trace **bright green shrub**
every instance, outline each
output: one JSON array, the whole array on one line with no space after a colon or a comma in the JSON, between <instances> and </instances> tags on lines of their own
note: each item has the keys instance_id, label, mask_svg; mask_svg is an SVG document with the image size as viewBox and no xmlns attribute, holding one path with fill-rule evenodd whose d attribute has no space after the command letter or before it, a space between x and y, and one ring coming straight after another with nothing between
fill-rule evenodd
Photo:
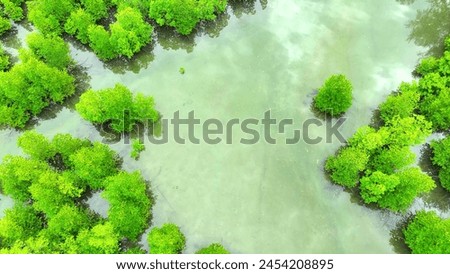
<instances>
[{"instance_id":1,"label":"bright green shrub","mask_svg":"<svg viewBox=\"0 0 450 274\"><path fill-rule=\"evenodd\" d=\"M58 35L62 34L63 30L63 26L67 19L70 15L72 11L76 10L76 5L75 0L32 0L27 3L28 9L28 18L41 33L46 34L51 34Z\"/></svg>"},{"instance_id":2,"label":"bright green shrub","mask_svg":"<svg viewBox=\"0 0 450 274\"><path fill-rule=\"evenodd\" d=\"M94 28L95 21L91 14L82 9L78 9L70 13L69 17L64 26L65 31L69 34L75 36L81 43L86 44L89 42L89 29L92 25ZM95 39L93 43L97 43Z\"/></svg>"},{"instance_id":3,"label":"bright green shrub","mask_svg":"<svg viewBox=\"0 0 450 274\"><path fill-rule=\"evenodd\" d=\"M68 67L72 60L70 56L69 48L62 38L54 36L45 36L41 34L35 33L31 33L26 39L27 44L31 51L33 55L37 59L42 61L52 67L60 69L64 69Z\"/></svg>"},{"instance_id":4,"label":"bright green shrub","mask_svg":"<svg viewBox=\"0 0 450 274\"><path fill-rule=\"evenodd\" d=\"M117 132L130 132L137 123L144 123L147 121L156 122L159 118L159 114L154 108L154 102L152 97L146 97L140 94L134 96L129 89L122 85L118 84L114 88L110 88L98 91L89 90L82 95L79 102L76 106L77 110L84 119L96 124L100 124L108 122L111 123L111 128ZM123 118L129 114L129 119Z\"/></svg>"},{"instance_id":5,"label":"bright green shrub","mask_svg":"<svg viewBox=\"0 0 450 274\"><path fill-rule=\"evenodd\" d=\"M28 159L18 156L12 156L10 155L5 157L0 165L0 182L3 193L10 196L14 199L20 202L25 202L32 198L29 190L30 185L39 179L42 173L48 171L48 166L43 162L32 159Z\"/></svg>"},{"instance_id":6,"label":"bright green shrub","mask_svg":"<svg viewBox=\"0 0 450 274\"><path fill-rule=\"evenodd\" d=\"M71 166L74 174L83 181L87 183L92 189L99 189L104 187L104 180L108 177L117 174L118 170L116 153L107 146L97 142L91 147L84 147L78 150L69 157Z\"/></svg>"},{"instance_id":7,"label":"bright green shrub","mask_svg":"<svg viewBox=\"0 0 450 274\"><path fill-rule=\"evenodd\" d=\"M348 187L355 187L359 180L361 174L366 168L369 158L365 152L366 151L350 147L342 149L337 156L332 156L327 160L325 168L330 174L332 180L336 183L343 186Z\"/></svg>"},{"instance_id":8,"label":"bright green shrub","mask_svg":"<svg viewBox=\"0 0 450 274\"><path fill-rule=\"evenodd\" d=\"M3 7L3 11L10 19L14 21L18 21L22 20L24 16L22 7L21 7L24 1L25 0L0 0L0 2Z\"/></svg>"},{"instance_id":9,"label":"bright green shrub","mask_svg":"<svg viewBox=\"0 0 450 274\"><path fill-rule=\"evenodd\" d=\"M147 189L146 184L139 172L129 173L123 172L108 178L105 182L105 190L102 195L109 202L110 206L108 213L109 220L114 229L120 237L124 237L133 240L137 240L138 236L143 233L148 224L150 216L151 203L146 191Z\"/></svg>"},{"instance_id":10,"label":"bright green shrub","mask_svg":"<svg viewBox=\"0 0 450 274\"><path fill-rule=\"evenodd\" d=\"M419 195L429 192L436 187L435 183L431 177L424 173L418 168L410 168L400 171L395 175L399 177L400 182L393 191L386 193L382 198L378 200L378 205L383 208L387 208L393 211L404 211L410 207L416 197Z\"/></svg>"},{"instance_id":11,"label":"bright green shrub","mask_svg":"<svg viewBox=\"0 0 450 274\"><path fill-rule=\"evenodd\" d=\"M185 35L190 34L198 23L203 20L214 20L217 14L221 13L225 10L227 2L226 0L150 0L149 16L153 19L161 26L167 26L174 27L178 33Z\"/></svg>"},{"instance_id":12,"label":"bright green shrub","mask_svg":"<svg viewBox=\"0 0 450 274\"><path fill-rule=\"evenodd\" d=\"M373 158L370 162L370 169L376 171L380 171L386 174L392 174L397 171L414 163L416 156L409 147L393 147L389 148L385 148L380 150Z\"/></svg>"},{"instance_id":13,"label":"bright green shrub","mask_svg":"<svg viewBox=\"0 0 450 274\"><path fill-rule=\"evenodd\" d=\"M418 85L415 83L411 84L407 83L402 83L399 89L399 93L395 95L390 95L387 100L380 105L381 118L386 122L395 118L395 117L406 118L412 116L418 107L420 98L420 95L418 91Z\"/></svg>"},{"instance_id":14,"label":"bright green shrub","mask_svg":"<svg viewBox=\"0 0 450 274\"><path fill-rule=\"evenodd\" d=\"M394 191L396 187L400 184L400 179L395 175L388 175L383 173L379 171L376 171L367 177L362 177L360 187L361 192L361 196L366 204L375 203L382 199L387 193Z\"/></svg>"},{"instance_id":15,"label":"bright green shrub","mask_svg":"<svg viewBox=\"0 0 450 274\"><path fill-rule=\"evenodd\" d=\"M444 220L439 217L433 212L428 212L420 211L414 218L403 232L405 237L405 242L411 249L413 254L450 254L450 220Z\"/></svg>"},{"instance_id":16,"label":"bright green shrub","mask_svg":"<svg viewBox=\"0 0 450 274\"><path fill-rule=\"evenodd\" d=\"M75 90L73 77L65 72L49 66L31 57L29 60L16 65L8 72L0 72L0 125L6 125L12 127L23 128L30 119L39 113L52 102L59 103L63 102L65 98L73 94Z\"/></svg>"},{"instance_id":17,"label":"bright green shrub","mask_svg":"<svg viewBox=\"0 0 450 274\"><path fill-rule=\"evenodd\" d=\"M386 124L387 129L389 132L389 137L387 143L393 146L397 146L399 147L417 145L423 143L428 136L432 133L431 128L432 128L432 124L426 120L423 116L419 115L414 115L410 117L402 118L397 116L390 120Z\"/></svg>"},{"instance_id":18,"label":"bright green shrub","mask_svg":"<svg viewBox=\"0 0 450 274\"><path fill-rule=\"evenodd\" d=\"M162 227L158 228L157 227L152 229L148 236L148 241L150 248L150 254L180 254L185 247L185 237L180 230L175 224L164 224Z\"/></svg>"},{"instance_id":19,"label":"bright green shrub","mask_svg":"<svg viewBox=\"0 0 450 274\"><path fill-rule=\"evenodd\" d=\"M12 26L10 20L7 19L0 16L0 35L11 29Z\"/></svg>"},{"instance_id":20,"label":"bright green shrub","mask_svg":"<svg viewBox=\"0 0 450 274\"><path fill-rule=\"evenodd\" d=\"M10 209L5 210L5 215L0 221L0 241L3 246L12 246L17 241L24 241L31 237L35 235L41 230L43 226L43 222L36 212L32 207L19 204Z\"/></svg>"},{"instance_id":21,"label":"bright green shrub","mask_svg":"<svg viewBox=\"0 0 450 274\"><path fill-rule=\"evenodd\" d=\"M85 229L80 232L76 240L76 252L82 254L115 254L119 253L119 240L118 236L115 232L112 225L108 222L104 224L99 224L95 226L89 230Z\"/></svg>"},{"instance_id":22,"label":"bright green shrub","mask_svg":"<svg viewBox=\"0 0 450 274\"><path fill-rule=\"evenodd\" d=\"M315 107L320 111L324 113L327 113L333 116L339 115L345 112L349 109L352 104L352 90L353 88L351 82L343 75L333 75L325 81L325 83L319 90L314 102Z\"/></svg>"}]
</instances>

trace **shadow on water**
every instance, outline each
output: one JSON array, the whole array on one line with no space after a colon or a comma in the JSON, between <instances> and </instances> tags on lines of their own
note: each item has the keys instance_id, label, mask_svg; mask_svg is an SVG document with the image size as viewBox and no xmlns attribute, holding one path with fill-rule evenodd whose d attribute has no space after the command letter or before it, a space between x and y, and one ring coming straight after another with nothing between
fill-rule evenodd
<instances>
[{"instance_id":1,"label":"shadow on water","mask_svg":"<svg viewBox=\"0 0 450 274\"><path fill-rule=\"evenodd\" d=\"M91 77L87 72L87 68L84 67L80 65L75 65L69 69L70 74L75 78L75 93L71 96L65 100L63 106L69 108L67 109L75 110L75 105L79 102L80 98L80 95L90 88L91 87L90 85Z\"/></svg>"},{"instance_id":2,"label":"shadow on water","mask_svg":"<svg viewBox=\"0 0 450 274\"><path fill-rule=\"evenodd\" d=\"M408 214L402 218L396 225L394 229L390 231L390 243L393 248L395 253L402 254L409 254L411 253L411 249L406 244L403 232L414 216L413 214Z\"/></svg>"},{"instance_id":3,"label":"shadow on water","mask_svg":"<svg viewBox=\"0 0 450 274\"><path fill-rule=\"evenodd\" d=\"M1 41L5 47L7 47L12 48L17 50L21 48L22 46L21 40L18 37L18 30L16 26L14 24L11 29L2 35L0 37Z\"/></svg>"},{"instance_id":4,"label":"shadow on water","mask_svg":"<svg viewBox=\"0 0 450 274\"><path fill-rule=\"evenodd\" d=\"M190 35L181 35L176 32L173 28L168 27L164 27L156 26L155 29L155 37L161 47L166 50L177 50L182 49L189 53L193 51L193 50L196 45L195 38L198 33L197 31L193 31Z\"/></svg>"},{"instance_id":5,"label":"shadow on water","mask_svg":"<svg viewBox=\"0 0 450 274\"><path fill-rule=\"evenodd\" d=\"M238 18L239 18L244 14L255 14L256 12L256 0L229 0L228 3L231 9L233 14ZM259 0L260 6L261 4L262 9L266 8L268 4L268 0Z\"/></svg>"},{"instance_id":6,"label":"shadow on water","mask_svg":"<svg viewBox=\"0 0 450 274\"><path fill-rule=\"evenodd\" d=\"M120 58L109 61L104 63L104 67L112 71L117 74L125 74L128 70L136 74L140 72L141 69L146 69L149 65L153 61L155 57L153 52L155 45L154 39L153 41L144 47L136 54L130 59L124 58Z\"/></svg>"},{"instance_id":7,"label":"shadow on water","mask_svg":"<svg viewBox=\"0 0 450 274\"><path fill-rule=\"evenodd\" d=\"M407 25L411 32L408 37L409 41L413 41L416 45L428 48L428 51L424 54L427 56L441 56L444 50L444 39L450 35L450 2L446 0L427 0L428 4L428 8L418 11L416 15L415 19L411 20ZM396 1L402 4L407 5L413 4L416 0L398 0Z\"/></svg>"}]
</instances>

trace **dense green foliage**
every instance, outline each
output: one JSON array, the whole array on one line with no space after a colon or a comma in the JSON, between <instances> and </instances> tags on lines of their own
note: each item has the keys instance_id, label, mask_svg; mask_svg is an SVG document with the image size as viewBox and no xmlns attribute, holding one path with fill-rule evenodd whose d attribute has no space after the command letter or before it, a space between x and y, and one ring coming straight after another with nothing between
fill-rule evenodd
<instances>
[{"instance_id":1,"label":"dense green foliage","mask_svg":"<svg viewBox=\"0 0 450 274\"><path fill-rule=\"evenodd\" d=\"M402 94L406 93L405 98L397 100L393 99L397 96L393 95L387 99L397 101L398 113L405 112L409 114L412 112L422 114L426 119L432 123L435 130L446 130L450 128L450 46L448 38L446 44L446 50L442 58L430 57L423 59L417 68L416 72L420 78L418 82L410 85L404 90L402 90ZM404 113L400 115L408 115ZM386 121L386 117L382 118ZM391 114L385 114L388 116Z\"/></svg>"},{"instance_id":2,"label":"dense green foliage","mask_svg":"<svg viewBox=\"0 0 450 274\"><path fill-rule=\"evenodd\" d=\"M141 152L145 150L145 145L138 139L133 139L132 142L132 149L130 155L132 159L138 160Z\"/></svg>"},{"instance_id":3,"label":"dense green foliage","mask_svg":"<svg viewBox=\"0 0 450 274\"><path fill-rule=\"evenodd\" d=\"M152 41L153 26L147 22L151 19L155 25L173 27L179 34L188 35L202 22L215 20L217 16L225 12L227 5L227 0L110 0L29 0L27 6L29 11L28 18L40 32L46 35L60 36L66 33L75 37L82 43L90 46L100 59L107 60L123 57L130 58ZM11 28L11 24L6 18L0 17L0 33Z\"/></svg>"},{"instance_id":4,"label":"dense green foliage","mask_svg":"<svg viewBox=\"0 0 450 274\"><path fill-rule=\"evenodd\" d=\"M27 44L31 51L33 56L34 57L52 67L62 70L68 67L71 62L71 56L70 58L69 48L62 38L58 37L54 37L50 36L46 37L43 34L33 33L28 35L26 39Z\"/></svg>"},{"instance_id":5,"label":"dense green foliage","mask_svg":"<svg viewBox=\"0 0 450 274\"><path fill-rule=\"evenodd\" d=\"M46 238L53 239L57 239L61 241L71 237L76 237L78 232L84 229L88 229L94 223L88 213L86 209L81 209L73 205L63 205L58 211L47 223L47 227L45 231L42 231L42 235L46 235Z\"/></svg>"},{"instance_id":6,"label":"dense green foliage","mask_svg":"<svg viewBox=\"0 0 450 274\"><path fill-rule=\"evenodd\" d=\"M34 0L29 2L28 3L28 10L29 8L28 18L41 33L45 34L49 34L60 35L63 31L63 27L64 23L70 15L71 12L75 9L76 5L76 0Z\"/></svg>"},{"instance_id":7,"label":"dense green foliage","mask_svg":"<svg viewBox=\"0 0 450 274\"><path fill-rule=\"evenodd\" d=\"M132 92L123 85L117 84L114 88L110 88L98 91L88 90L81 96L80 101L75 107L83 118L95 124L110 123L110 127L117 132L130 132L137 123L154 122L159 119L159 114L154 108L154 101L152 97L147 97L139 93L133 97Z\"/></svg>"},{"instance_id":8,"label":"dense green foliage","mask_svg":"<svg viewBox=\"0 0 450 274\"><path fill-rule=\"evenodd\" d=\"M368 161L368 157L366 153L362 150L351 148L345 148L340 151L339 156L333 156L328 159L326 165L326 170L330 172L332 180L337 183L344 186L349 187L355 187L357 184L361 174L366 168Z\"/></svg>"},{"instance_id":9,"label":"dense green foliage","mask_svg":"<svg viewBox=\"0 0 450 274\"><path fill-rule=\"evenodd\" d=\"M443 220L433 212L424 212L422 211L417 214L404 231L405 241L414 254L450 254L450 219Z\"/></svg>"},{"instance_id":10,"label":"dense green foliage","mask_svg":"<svg viewBox=\"0 0 450 274\"><path fill-rule=\"evenodd\" d=\"M404 118L396 117L389 121L386 125L389 135L387 142L390 146L409 146L416 145L420 144L424 142L427 136L429 136L432 132L431 130L432 124L426 120L423 116L417 115L412 115L414 116Z\"/></svg>"},{"instance_id":11,"label":"dense green foliage","mask_svg":"<svg viewBox=\"0 0 450 274\"><path fill-rule=\"evenodd\" d=\"M370 162L368 170L373 171L379 171L390 175L403 168L411 165L414 163L416 156L408 146L401 147L393 146L395 147L385 148L379 149L376 154L374 154Z\"/></svg>"},{"instance_id":12,"label":"dense green foliage","mask_svg":"<svg viewBox=\"0 0 450 274\"><path fill-rule=\"evenodd\" d=\"M34 181L28 189L33 200L33 207L37 210L45 214L48 218L52 218L59 210L62 205L72 205L74 200L75 199L80 197L83 190L76 187L76 184L73 179L64 173L60 174L53 171L45 171L40 176L38 180Z\"/></svg>"},{"instance_id":13,"label":"dense green foliage","mask_svg":"<svg viewBox=\"0 0 450 274\"><path fill-rule=\"evenodd\" d=\"M93 147L84 147L78 150L70 156L70 164L73 168L73 172L77 177L88 185L93 189L99 189L105 187L105 179L110 176L114 175L118 172L117 163L118 161L115 152L108 147L100 143L94 143Z\"/></svg>"},{"instance_id":14,"label":"dense green foliage","mask_svg":"<svg viewBox=\"0 0 450 274\"><path fill-rule=\"evenodd\" d=\"M88 26L88 35L91 47L98 56L102 59L109 60L121 56L131 57L136 53L140 51L142 47L146 45L151 40L152 27L145 22L141 14L133 8L128 7L118 11L116 15L116 22L109 26L110 31L108 32L103 26L95 25ZM84 34L81 34L81 38L84 38Z\"/></svg>"},{"instance_id":15,"label":"dense green foliage","mask_svg":"<svg viewBox=\"0 0 450 274\"><path fill-rule=\"evenodd\" d=\"M150 249L150 254L180 254L183 250L185 246L186 241L184 236L178 227L174 224L165 224L159 228L157 227L152 229L148 236L148 241Z\"/></svg>"},{"instance_id":16,"label":"dense green foliage","mask_svg":"<svg viewBox=\"0 0 450 274\"><path fill-rule=\"evenodd\" d=\"M380 105L380 109L381 117L386 122L398 117L402 118L406 118L412 116L418 108L418 104L420 99L420 95L418 91L418 84L413 82L412 84L406 83L402 83L397 93L388 97L386 101Z\"/></svg>"},{"instance_id":17,"label":"dense green foliage","mask_svg":"<svg viewBox=\"0 0 450 274\"><path fill-rule=\"evenodd\" d=\"M45 35L59 36L65 32L76 37L82 44L89 44L100 59L108 60L122 56L130 58L144 46L150 42L153 29L150 25L145 22L145 17L141 11L137 1L134 3L126 1L90 0L81 0L77 1L73 0L33 0L28 5L30 10L28 17L33 24ZM106 22L112 9L116 10L115 21L107 26L98 24L101 21Z\"/></svg>"},{"instance_id":18,"label":"dense green foliage","mask_svg":"<svg viewBox=\"0 0 450 274\"><path fill-rule=\"evenodd\" d=\"M0 246L6 246L14 244L14 242L19 241L24 241L33 236L37 235L43 226L43 222L36 212L32 207L20 204L19 204L10 209L5 210L5 216L0 221L0 236L1 242Z\"/></svg>"},{"instance_id":19,"label":"dense green foliage","mask_svg":"<svg viewBox=\"0 0 450 274\"><path fill-rule=\"evenodd\" d=\"M367 203L377 203L380 207L390 209L394 211L402 211L407 209L412 203L418 194L428 192L434 188L435 184L431 177L421 172L420 168L409 168L394 174L388 175L378 171L376 171L370 175L363 178L362 177L360 186L362 199Z\"/></svg>"},{"instance_id":20,"label":"dense green foliage","mask_svg":"<svg viewBox=\"0 0 450 274\"><path fill-rule=\"evenodd\" d=\"M229 254L230 252L225 249L221 244L217 243L213 243L207 247L201 249L196 252L196 254Z\"/></svg>"},{"instance_id":21,"label":"dense green foliage","mask_svg":"<svg viewBox=\"0 0 450 274\"><path fill-rule=\"evenodd\" d=\"M24 17L24 12L22 6L25 1L26 0L0 0L1 5L3 9L2 8L2 13L12 20L15 21L19 21L23 19Z\"/></svg>"},{"instance_id":22,"label":"dense green foliage","mask_svg":"<svg viewBox=\"0 0 450 274\"><path fill-rule=\"evenodd\" d=\"M366 204L375 203L382 208L386 208L396 211L403 211L407 209L418 195L431 191L436 186L431 177L423 173L417 168L407 168L414 163L415 156L408 147L424 142L426 137L431 133L431 124L422 116L411 113L407 118L399 115L392 117L378 130L372 127L366 126L361 127L348 141L348 147L341 149L338 154L329 158L326 163L325 168L330 174L331 179L336 183L346 187L355 187L359 185L360 193L363 200Z\"/></svg>"},{"instance_id":23,"label":"dense green foliage","mask_svg":"<svg viewBox=\"0 0 450 274\"><path fill-rule=\"evenodd\" d=\"M325 83L319 90L314 102L315 107L320 111L324 113L327 113L333 116L342 114L348 110L352 104L352 92L353 88L351 82L343 75L333 75L325 81Z\"/></svg>"},{"instance_id":24,"label":"dense green foliage","mask_svg":"<svg viewBox=\"0 0 450 274\"><path fill-rule=\"evenodd\" d=\"M110 177L105 181L106 188L102 196L110 202L110 208L108 214L111 224L120 237L125 237L132 240L137 240L138 236L143 233L149 222L151 202L148 198L146 184L139 172L129 173L122 172L117 175Z\"/></svg>"},{"instance_id":25,"label":"dense green foliage","mask_svg":"<svg viewBox=\"0 0 450 274\"><path fill-rule=\"evenodd\" d=\"M434 164L440 168L439 173L439 177L441 185L446 189L450 191L450 137L446 137L446 138L440 141L436 141L432 142L431 146L433 151L433 156L432 160Z\"/></svg>"},{"instance_id":26,"label":"dense green foliage","mask_svg":"<svg viewBox=\"0 0 450 274\"><path fill-rule=\"evenodd\" d=\"M76 248L73 253L88 254L114 254L119 253L119 241L120 239L111 224L107 222L108 223L102 224L98 224L91 229L87 229L81 230L76 240Z\"/></svg>"},{"instance_id":27,"label":"dense green foliage","mask_svg":"<svg viewBox=\"0 0 450 274\"><path fill-rule=\"evenodd\" d=\"M119 172L117 164L117 155L105 145L75 138L65 134L58 134L51 140L33 131L28 131L19 138L18 144L27 156L6 156L0 166L0 184L2 192L15 200L15 207L6 211L6 215L0 221L0 253L111 253L128 252L127 247L121 247L121 241L126 239L133 244L149 225L150 213L152 202L147 193L147 184L138 172L131 173ZM111 203L108 218L103 219L94 213L81 202L91 190L104 188L103 196Z\"/></svg>"},{"instance_id":28,"label":"dense green foliage","mask_svg":"<svg viewBox=\"0 0 450 274\"><path fill-rule=\"evenodd\" d=\"M174 27L178 33L185 35L190 34L199 22L205 20L214 20L217 14L224 12L227 4L227 0L150 0L150 5L149 16L157 22L161 26L167 26Z\"/></svg>"},{"instance_id":29,"label":"dense green foliage","mask_svg":"<svg viewBox=\"0 0 450 274\"><path fill-rule=\"evenodd\" d=\"M6 125L12 127L23 128L30 119L39 114L48 106L53 103L61 103L69 96L73 94L75 90L74 83L74 78L67 73L64 68L70 61L67 45L59 38L46 38L38 34L31 34L28 40L30 51L22 50L20 56L21 62L5 72L0 72L0 125Z\"/></svg>"},{"instance_id":30,"label":"dense green foliage","mask_svg":"<svg viewBox=\"0 0 450 274\"><path fill-rule=\"evenodd\" d=\"M11 29L12 26L10 20L7 19L2 17L1 15L0 17L0 35Z\"/></svg>"},{"instance_id":31,"label":"dense green foliage","mask_svg":"<svg viewBox=\"0 0 450 274\"><path fill-rule=\"evenodd\" d=\"M24 14L22 6L24 2L24 0L0 0L0 35L11 28L12 26L10 20L15 21L19 21L23 19L24 15Z\"/></svg>"},{"instance_id":32,"label":"dense green foliage","mask_svg":"<svg viewBox=\"0 0 450 274\"><path fill-rule=\"evenodd\" d=\"M17 156L10 156L5 157L0 167L0 180L3 193L10 196L14 199L21 202L27 201L32 197L28 189L32 183L38 181L41 174L49 169L47 165L39 160L29 159Z\"/></svg>"},{"instance_id":33,"label":"dense green foliage","mask_svg":"<svg viewBox=\"0 0 450 274\"><path fill-rule=\"evenodd\" d=\"M65 31L69 34L75 36L81 43L85 44L89 42L89 34L88 30L90 26L95 24L95 21L92 15L83 9L79 8L78 10L72 11L69 17L64 26Z\"/></svg>"}]
</instances>

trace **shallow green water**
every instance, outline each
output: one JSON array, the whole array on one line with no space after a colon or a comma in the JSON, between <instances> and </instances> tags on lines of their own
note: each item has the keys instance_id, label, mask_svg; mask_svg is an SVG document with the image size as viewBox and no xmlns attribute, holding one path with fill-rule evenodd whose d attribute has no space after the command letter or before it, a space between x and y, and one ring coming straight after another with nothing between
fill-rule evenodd
<instances>
[{"instance_id":1,"label":"shallow green water","mask_svg":"<svg viewBox=\"0 0 450 274\"><path fill-rule=\"evenodd\" d=\"M344 72L354 83L354 103L347 115L348 119L342 129L344 136L348 138L359 126L369 123L374 109L402 81L409 81L419 53L424 50L407 41L409 31L405 24L415 16L417 6L403 6L392 0L372 1L319 1L280 0L270 1L264 11L259 5L254 15L243 14L238 20L233 14L218 37L201 36L196 38L193 50L167 50L156 44L152 54L142 54L126 69L116 64L105 66L91 53L73 48L74 58L87 69L93 89L110 87L117 82L123 83L133 90L154 96L162 116L169 119L176 110L185 118L192 109L199 119L215 118L224 121L234 118L261 118L266 110L271 110L276 118L293 118L297 126L307 119L314 117L309 108L314 91L331 74ZM124 157L124 168L128 170L140 169L146 179L151 180L156 199L153 223L159 225L169 221L178 224L187 237L186 252L190 253L212 242L221 242L234 253L392 253L395 249L390 243L390 232L402 218L393 214L360 206L351 195L328 181L322 170L325 159L341 145L337 140L330 144L309 145L303 142L295 145L283 145L283 135L278 135L278 145L270 145L263 141L251 146L239 144L197 145L192 144L180 145L172 141L165 145L148 144L138 163L128 158L129 146L120 143L111 146ZM40 121L35 130L50 136L60 132L97 140L103 139L94 127L82 120L76 112L64 107L53 119ZM17 151L15 144L18 135L17 131L3 130L0 134L3 145L0 149L0 157ZM90 203L102 213L102 202L96 195ZM312 132L320 136L326 135L322 128ZM179 74L179 67L185 67L185 75ZM0 208L6 207L8 203L1 200ZM165 45L175 41L161 41ZM242 136L237 132L236 139Z\"/></svg>"}]
</instances>

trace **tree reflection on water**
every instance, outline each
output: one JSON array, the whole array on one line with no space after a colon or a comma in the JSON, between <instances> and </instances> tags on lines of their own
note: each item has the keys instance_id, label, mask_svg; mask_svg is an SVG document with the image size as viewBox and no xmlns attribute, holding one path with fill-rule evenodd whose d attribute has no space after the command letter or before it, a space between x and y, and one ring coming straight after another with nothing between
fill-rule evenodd
<instances>
[{"instance_id":1,"label":"tree reflection on water","mask_svg":"<svg viewBox=\"0 0 450 274\"><path fill-rule=\"evenodd\" d=\"M418 10L415 19L411 20L407 25L410 29L409 40L414 42L416 45L428 48L426 55L441 56L444 50L444 39L450 35L450 1L446 0L427 0L428 4L426 9ZM409 5L414 4L416 0L397 0L400 4Z\"/></svg>"}]
</instances>

